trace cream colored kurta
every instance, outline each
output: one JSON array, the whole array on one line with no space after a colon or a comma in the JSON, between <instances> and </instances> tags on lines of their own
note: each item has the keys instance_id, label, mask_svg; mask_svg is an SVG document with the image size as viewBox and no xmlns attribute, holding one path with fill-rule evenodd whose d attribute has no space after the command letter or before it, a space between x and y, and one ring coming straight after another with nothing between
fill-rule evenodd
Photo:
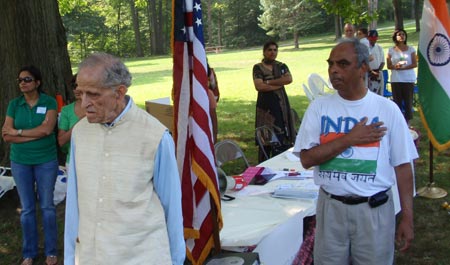
<instances>
[{"instance_id":1,"label":"cream colored kurta","mask_svg":"<svg viewBox=\"0 0 450 265\"><path fill-rule=\"evenodd\" d=\"M85 119L81 120L74 128L75 164L77 179L79 214L79 242L76 247L79 264L125 264L129 265L156 264L171 264L171 259L164 212L158 197L153 188L153 165L156 152L165 128L155 119L132 103L131 109L113 127L108 128L101 124L91 124Z\"/></svg>"}]
</instances>

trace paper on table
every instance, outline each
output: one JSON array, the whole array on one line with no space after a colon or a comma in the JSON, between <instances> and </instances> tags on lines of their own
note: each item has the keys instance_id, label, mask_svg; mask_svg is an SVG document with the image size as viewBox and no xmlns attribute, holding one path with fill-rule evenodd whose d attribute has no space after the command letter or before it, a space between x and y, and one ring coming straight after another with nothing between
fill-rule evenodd
<instances>
[{"instance_id":1,"label":"paper on table","mask_svg":"<svg viewBox=\"0 0 450 265\"><path fill-rule=\"evenodd\" d=\"M319 187L312 182L308 181L296 181L295 183L289 184L285 184L277 186L273 194L274 197L290 198L309 199L316 199L318 195L318 193Z\"/></svg>"},{"instance_id":2,"label":"paper on table","mask_svg":"<svg viewBox=\"0 0 450 265\"><path fill-rule=\"evenodd\" d=\"M304 171L299 172L297 171L275 171L273 172L277 174L269 180L272 181L278 179L286 179L299 180L303 180L309 178L313 178L313 170L306 170Z\"/></svg>"},{"instance_id":3,"label":"paper on table","mask_svg":"<svg viewBox=\"0 0 450 265\"><path fill-rule=\"evenodd\" d=\"M272 192L272 190L260 185L249 185L242 189L242 190L231 193L230 194L231 196L240 197L250 196L263 194Z\"/></svg>"}]
</instances>

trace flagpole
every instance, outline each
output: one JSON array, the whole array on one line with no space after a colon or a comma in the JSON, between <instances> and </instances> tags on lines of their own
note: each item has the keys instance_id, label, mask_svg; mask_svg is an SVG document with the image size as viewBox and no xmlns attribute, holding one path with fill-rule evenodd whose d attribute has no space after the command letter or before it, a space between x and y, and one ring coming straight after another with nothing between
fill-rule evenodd
<instances>
[{"instance_id":1,"label":"flagpole","mask_svg":"<svg viewBox=\"0 0 450 265\"><path fill-rule=\"evenodd\" d=\"M421 188L417 190L417 194L420 196L427 198L434 199L441 198L447 196L447 192L443 189L435 186L434 180L434 176L433 151L434 148L431 141L429 141L429 178L429 182L426 186Z\"/></svg>"},{"instance_id":2,"label":"flagpole","mask_svg":"<svg viewBox=\"0 0 450 265\"><path fill-rule=\"evenodd\" d=\"M217 214L217 209L216 205L212 196L210 194L211 211L211 215L213 219L213 233L214 245L214 249L212 254L215 255L219 254L221 251L220 235L219 233L220 231L218 223Z\"/></svg>"}]
</instances>

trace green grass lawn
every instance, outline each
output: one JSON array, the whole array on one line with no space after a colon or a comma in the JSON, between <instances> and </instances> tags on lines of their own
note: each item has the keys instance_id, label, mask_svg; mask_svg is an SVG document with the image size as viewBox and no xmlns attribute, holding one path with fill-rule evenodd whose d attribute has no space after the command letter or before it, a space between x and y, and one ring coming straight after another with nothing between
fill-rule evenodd
<instances>
[{"instance_id":1,"label":"green grass lawn","mask_svg":"<svg viewBox=\"0 0 450 265\"><path fill-rule=\"evenodd\" d=\"M209 64L216 69L221 94L221 98L218 106L219 134L218 139L233 139L242 147L252 165L257 165L256 147L254 143L254 126L255 104L257 94L252 81L252 67L262 59L262 47L255 47L250 49L240 50L226 50L218 54L208 53ZM419 197L415 198L415 230L416 238L410 252L396 254L396 264L420 265L427 264L450 264L449 252L450 240L450 214L440 206L448 197L437 199L429 199ZM334 44L334 36L328 34L320 36L309 37L300 39L300 49L293 49L293 41L286 41L280 42L278 59L288 65L294 79L293 83L286 88L292 107L302 116L309 102L303 93L302 84L306 84L309 74L317 73L327 79L327 59L331 48ZM133 84L128 93L132 96L137 104L144 108L146 100L171 96L172 82L172 60L170 56L139 59L128 59L126 63L133 75ZM19 217L15 210L18 205L17 197L11 193L0 199L0 264L19 264L21 257L21 237ZM417 112L411 124L422 132L419 149L420 157L416 162L416 184L418 188L426 185L429 180L429 157L428 140ZM434 178L438 186L450 191L450 165L449 152L435 153L434 166ZM386 50L393 45L391 37L393 27L381 25L379 30L380 38L379 42ZM58 205L60 256L62 256L63 246L63 233L64 205ZM417 49L419 34L414 32L413 24L408 23L406 29L408 33L408 44L412 45Z\"/></svg>"}]
</instances>

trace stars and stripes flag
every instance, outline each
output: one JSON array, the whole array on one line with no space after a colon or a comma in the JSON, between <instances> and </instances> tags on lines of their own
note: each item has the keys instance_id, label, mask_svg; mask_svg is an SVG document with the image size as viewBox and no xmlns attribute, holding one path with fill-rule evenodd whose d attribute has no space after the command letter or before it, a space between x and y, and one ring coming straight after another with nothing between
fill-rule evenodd
<instances>
[{"instance_id":1,"label":"stars and stripes flag","mask_svg":"<svg viewBox=\"0 0 450 265\"><path fill-rule=\"evenodd\" d=\"M449 38L450 34L450 20L448 11L445 0L425 0L422 17L419 45L418 83L419 91L420 114L430 140L435 148L440 151L444 150L450 147L450 115L450 42Z\"/></svg>"},{"instance_id":2,"label":"stars and stripes flag","mask_svg":"<svg viewBox=\"0 0 450 265\"><path fill-rule=\"evenodd\" d=\"M184 229L188 259L194 264L203 264L214 245L213 233L215 224L219 230L222 226L222 220L220 212L220 200L213 148L212 125L209 110L206 52L204 46L202 13L200 0L173 0L173 88L174 110L174 135L176 146L176 154L181 177ZM215 207L217 212L213 212Z\"/></svg>"}]
</instances>

